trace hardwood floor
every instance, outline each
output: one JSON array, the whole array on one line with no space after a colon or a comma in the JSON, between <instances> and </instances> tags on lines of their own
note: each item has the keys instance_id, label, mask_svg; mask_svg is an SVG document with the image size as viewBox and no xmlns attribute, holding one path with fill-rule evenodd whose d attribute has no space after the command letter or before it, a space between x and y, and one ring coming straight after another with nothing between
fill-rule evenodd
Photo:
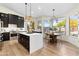
<instances>
[{"instance_id":1,"label":"hardwood floor","mask_svg":"<svg viewBox=\"0 0 79 59\"><path fill-rule=\"evenodd\" d=\"M63 41L58 41L58 43L56 44L45 43L47 42L44 43L44 48L41 49L35 52L30 55L26 49L21 45L19 44L17 40L12 40L10 41L0 42L0 56L74 56L72 55L77 56L79 55L79 48L78 48L71 44L67 42Z\"/></svg>"},{"instance_id":2,"label":"hardwood floor","mask_svg":"<svg viewBox=\"0 0 79 59\"><path fill-rule=\"evenodd\" d=\"M0 55L3 56L23 56L28 55L28 51L21 45L19 44L17 40L12 40L10 41L0 42L2 46L2 48L0 47L1 48L0 51Z\"/></svg>"}]
</instances>

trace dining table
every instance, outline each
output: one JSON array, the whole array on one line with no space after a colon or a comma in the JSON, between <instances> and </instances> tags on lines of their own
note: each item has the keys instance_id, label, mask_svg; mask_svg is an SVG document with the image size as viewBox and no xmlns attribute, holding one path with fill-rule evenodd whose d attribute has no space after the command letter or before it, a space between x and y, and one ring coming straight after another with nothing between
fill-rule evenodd
<instances>
[{"instance_id":1,"label":"dining table","mask_svg":"<svg viewBox=\"0 0 79 59\"><path fill-rule=\"evenodd\" d=\"M50 43L57 43L57 36L61 35L58 33L46 33L46 35L50 35L48 36L52 39L50 39Z\"/></svg>"}]
</instances>

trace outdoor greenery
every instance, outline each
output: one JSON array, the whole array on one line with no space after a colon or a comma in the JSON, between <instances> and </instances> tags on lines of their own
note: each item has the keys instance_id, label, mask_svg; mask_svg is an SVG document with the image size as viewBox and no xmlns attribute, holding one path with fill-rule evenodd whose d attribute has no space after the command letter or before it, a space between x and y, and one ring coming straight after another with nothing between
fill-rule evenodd
<instances>
[{"instance_id":1,"label":"outdoor greenery","mask_svg":"<svg viewBox=\"0 0 79 59\"><path fill-rule=\"evenodd\" d=\"M58 27L65 26L66 22L65 20L62 21L57 23L58 24L54 27Z\"/></svg>"}]
</instances>

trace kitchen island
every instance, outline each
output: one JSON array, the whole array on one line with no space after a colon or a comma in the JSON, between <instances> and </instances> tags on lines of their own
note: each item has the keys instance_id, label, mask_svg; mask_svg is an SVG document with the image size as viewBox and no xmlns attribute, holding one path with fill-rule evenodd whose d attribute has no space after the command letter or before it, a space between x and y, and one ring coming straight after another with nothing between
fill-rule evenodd
<instances>
[{"instance_id":1,"label":"kitchen island","mask_svg":"<svg viewBox=\"0 0 79 59\"><path fill-rule=\"evenodd\" d=\"M43 48L43 38L42 33L31 33L29 34L25 32L20 32L18 36L18 42L26 48L30 54L42 48Z\"/></svg>"}]
</instances>

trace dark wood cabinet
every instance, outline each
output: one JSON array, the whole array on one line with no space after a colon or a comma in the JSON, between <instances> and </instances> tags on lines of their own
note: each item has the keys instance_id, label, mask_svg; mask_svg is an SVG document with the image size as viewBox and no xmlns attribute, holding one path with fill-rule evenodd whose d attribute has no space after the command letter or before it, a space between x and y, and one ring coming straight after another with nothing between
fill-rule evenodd
<instances>
[{"instance_id":1,"label":"dark wood cabinet","mask_svg":"<svg viewBox=\"0 0 79 59\"><path fill-rule=\"evenodd\" d=\"M3 27L8 27L8 24L14 24L18 26L16 27L23 28L24 28L24 17L23 17L16 15L12 14L0 13L0 18L2 22L3 20Z\"/></svg>"},{"instance_id":2,"label":"dark wood cabinet","mask_svg":"<svg viewBox=\"0 0 79 59\"><path fill-rule=\"evenodd\" d=\"M22 18L18 17L17 22L17 27L20 27L21 22L20 19Z\"/></svg>"},{"instance_id":3,"label":"dark wood cabinet","mask_svg":"<svg viewBox=\"0 0 79 59\"><path fill-rule=\"evenodd\" d=\"M29 51L30 47L29 43L30 45L30 37L22 34L19 34L18 38L18 42L22 45Z\"/></svg>"},{"instance_id":4,"label":"dark wood cabinet","mask_svg":"<svg viewBox=\"0 0 79 59\"><path fill-rule=\"evenodd\" d=\"M10 36L8 35L11 33L7 32L4 32L6 33L2 33L2 40L5 41L10 40Z\"/></svg>"},{"instance_id":5,"label":"dark wood cabinet","mask_svg":"<svg viewBox=\"0 0 79 59\"><path fill-rule=\"evenodd\" d=\"M9 14L9 24L16 24L18 26L16 27L23 28L24 26L24 18L20 16Z\"/></svg>"},{"instance_id":6,"label":"dark wood cabinet","mask_svg":"<svg viewBox=\"0 0 79 59\"><path fill-rule=\"evenodd\" d=\"M8 15L9 14L5 14L5 19L3 21L3 27L8 27L9 22Z\"/></svg>"},{"instance_id":7,"label":"dark wood cabinet","mask_svg":"<svg viewBox=\"0 0 79 59\"><path fill-rule=\"evenodd\" d=\"M18 17L17 23L17 27L22 28L24 27L24 18L22 17Z\"/></svg>"},{"instance_id":8,"label":"dark wood cabinet","mask_svg":"<svg viewBox=\"0 0 79 59\"><path fill-rule=\"evenodd\" d=\"M9 24L16 24L17 26L17 16L12 14L9 14Z\"/></svg>"},{"instance_id":9,"label":"dark wood cabinet","mask_svg":"<svg viewBox=\"0 0 79 59\"><path fill-rule=\"evenodd\" d=\"M13 19L12 14L9 14L9 24L13 24Z\"/></svg>"},{"instance_id":10,"label":"dark wood cabinet","mask_svg":"<svg viewBox=\"0 0 79 59\"><path fill-rule=\"evenodd\" d=\"M18 16L17 15L13 15L13 24L16 24L17 26L17 22Z\"/></svg>"},{"instance_id":11,"label":"dark wood cabinet","mask_svg":"<svg viewBox=\"0 0 79 59\"><path fill-rule=\"evenodd\" d=\"M17 25L18 21L17 23L18 17L17 15L14 15L15 20L14 23L15 24Z\"/></svg>"},{"instance_id":12,"label":"dark wood cabinet","mask_svg":"<svg viewBox=\"0 0 79 59\"><path fill-rule=\"evenodd\" d=\"M24 22L23 18L20 22L20 27L23 28L24 28Z\"/></svg>"},{"instance_id":13,"label":"dark wood cabinet","mask_svg":"<svg viewBox=\"0 0 79 59\"><path fill-rule=\"evenodd\" d=\"M8 27L9 21L8 14L2 13L0 13L0 18L2 22L3 20L3 27Z\"/></svg>"}]
</instances>

